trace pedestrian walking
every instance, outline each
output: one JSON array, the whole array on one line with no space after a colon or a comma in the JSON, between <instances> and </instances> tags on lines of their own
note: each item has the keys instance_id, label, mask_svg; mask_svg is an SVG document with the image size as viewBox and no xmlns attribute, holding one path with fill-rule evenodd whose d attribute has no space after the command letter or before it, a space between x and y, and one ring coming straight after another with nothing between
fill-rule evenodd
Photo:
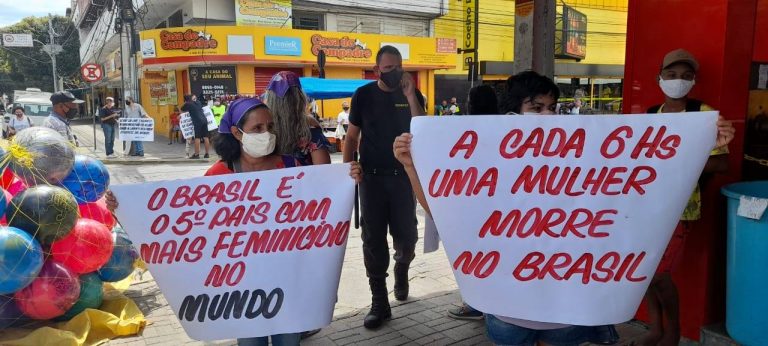
<instances>
[{"instance_id":1,"label":"pedestrian walking","mask_svg":"<svg viewBox=\"0 0 768 346\"><path fill-rule=\"evenodd\" d=\"M104 134L105 152L107 158L112 158L116 157L114 150L115 135L117 130L118 119L120 115L119 110L114 109L115 103L113 97L106 97L104 107L100 108L98 113L101 126Z\"/></svg>"},{"instance_id":2,"label":"pedestrian walking","mask_svg":"<svg viewBox=\"0 0 768 346\"><path fill-rule=\"evenodd\" d=\"M143 106L135 102L134 98L131 96L127 96L125 100L125 108L122 117L127 118L150 118L148 114L143 107ZM144 157L144 149L142 141L132 141L131 146L133 147L133 151L129 156L133 156Z\"/></svg>"},{"instance_id":3,"label":"pedestrian walking","mask_svg":"<svg viewBox=\"0 0 768 346\"><path fill-rule=\"evenodd\" d=\"M391 149L394 138L400 134L409 131L411 117L425 115L425 105L423 97L417 89L411 75L403 71L401 54L394 46L385 45L378 50L374 71L379 79L357 89L352 98L347 137L343 154L344 162L351 162L359 142L360 160L365 175L360 185L360 194L362 217L362 235L365 266L372 295L371 309L364 319L364 327L369 328L378 328L391 317L386 279L389 266L389 247L387 239L387 231L393 237L395 267L394 294L397 300L406 300L409 292L408 273L410 263L414 259L417 233L416 207L411 184L404 173L402 165L395 158Z\"/></svg>"}]
</instances>

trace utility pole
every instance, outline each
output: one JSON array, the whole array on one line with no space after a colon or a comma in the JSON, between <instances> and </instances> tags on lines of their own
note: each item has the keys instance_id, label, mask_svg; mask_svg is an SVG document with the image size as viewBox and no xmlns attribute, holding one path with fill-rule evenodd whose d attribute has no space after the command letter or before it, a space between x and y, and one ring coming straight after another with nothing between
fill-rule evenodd
<instances>
[{"instance_id":1,"label":"utility pole","mask_svg":"<svg viewBox=\"0 0 768 346\"><path fill-rule=\"evenodd\" d=\"M52 20L51 16L49 19L48 23L49 31L49 40L51 48L50 51L50 55L52 62L52 71L54 87L53 88L54 93L58 91L58 82L56 62L56 56L61 50L60 45L56 50L57 46L55 44L55 33L53 29Z\"/></svg>"}]
</instances>

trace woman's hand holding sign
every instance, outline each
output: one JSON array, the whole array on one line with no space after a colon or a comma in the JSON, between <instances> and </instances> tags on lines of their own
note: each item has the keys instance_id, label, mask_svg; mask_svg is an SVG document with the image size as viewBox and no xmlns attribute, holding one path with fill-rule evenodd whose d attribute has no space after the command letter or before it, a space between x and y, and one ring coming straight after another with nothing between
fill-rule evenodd
<instances>
[{"instance_id":1,"label":"woman's hand holding sign","mask_svg":"<svg viewBox=\"0 0 768 346\"><path fill-rule=\"evenodd\" d=\"M419 178L414 166L411 154L411 144L413 135L409 133L404 133L394 139L393 150L395 158L403 165L407 175L408 175L409 179L417 199L427 213L431 215L431 213L424 193L420 183Z\"/></svg>"}]
</instances>

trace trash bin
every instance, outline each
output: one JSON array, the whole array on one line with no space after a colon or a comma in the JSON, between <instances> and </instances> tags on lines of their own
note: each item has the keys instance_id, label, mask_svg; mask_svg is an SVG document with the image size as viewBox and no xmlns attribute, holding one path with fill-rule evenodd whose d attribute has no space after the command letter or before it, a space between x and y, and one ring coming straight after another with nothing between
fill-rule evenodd
<instances>
[{"instance_id":1,"label":"trash bin","mask_svg":"<svg viewBox=\"0 0 768 346\"><path fill-rule=\"evenodd\" d=\"M768 345L768 211L765 212L759 220L739 216L737 212L742 196L768 199L768 181L733 183L722 188L722 192L728 199L727 258L726 328L731 337L740 344L752 346L761 345Z\"/></svg>"}]
</instances>

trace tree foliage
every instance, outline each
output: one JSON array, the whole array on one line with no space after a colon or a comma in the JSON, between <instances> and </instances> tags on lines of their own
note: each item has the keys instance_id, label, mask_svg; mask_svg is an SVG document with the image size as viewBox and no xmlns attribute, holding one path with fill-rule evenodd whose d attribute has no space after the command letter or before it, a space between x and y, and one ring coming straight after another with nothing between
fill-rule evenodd
<instances>
[{"instance_id":1,"label":"tree foliage","mask_svg":"<svg viewBox=\"0 0 768 346\"><path fill-rule=\"evenodd\" d=\"M35 87L47 91L52 91L53 86L51 60L48 54L43 51L40 43L35 42L33 48L21 47L0 47L0 93L4 92L10 95L12 90L22 90L28 87ZM53 30L59 35L55 39L55 43L62 46L63 50L57 56L57 76L64 79L64 85L66 89L79 87L81 83L79 77L80 59L79 55L80 43L77 29L70 19L62 16L52 16ZM15 24L0 29L0 33L31 33L34 39L48 44L50 40L48 32L48 17L28 17Z\"/></svg>"}]
</instances>

